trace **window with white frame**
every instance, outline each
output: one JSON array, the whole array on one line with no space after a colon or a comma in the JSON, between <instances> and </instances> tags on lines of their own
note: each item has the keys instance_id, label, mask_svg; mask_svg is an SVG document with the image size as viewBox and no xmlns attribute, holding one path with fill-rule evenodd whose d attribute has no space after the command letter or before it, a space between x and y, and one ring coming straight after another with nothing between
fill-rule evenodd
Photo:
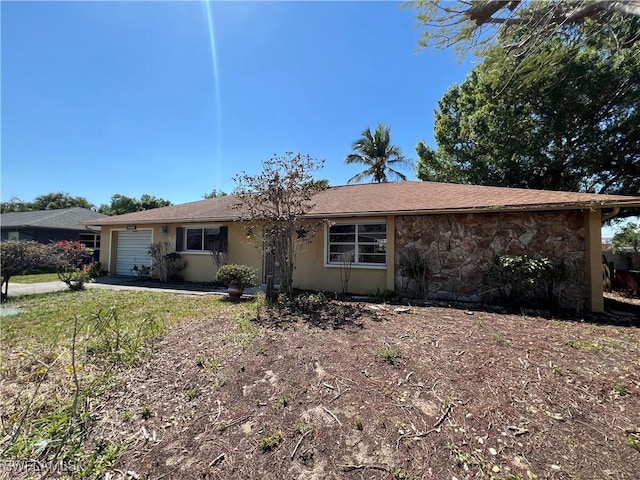
<instances>
[{"instance_id":1,"label":"window with white frame","mask_svg":"<svg viewBox=\"0 0 640 480\"><path fill-rule=\"evenodd\" d=\"M88 248L96 250L100 249L100 234L86 233L79 233L79 241L84 244Z\"/></svg>"},{"instance_id":2,"label":"window with white frame","mask_svg":"<svg viewBox=\"0 0 640 480\"><path fill-rule=\"evenodd\" d=\"M221 244L224 241L226 245L227 227L205 227L191 228L189 227L184 229L184 240L185 244L184 249L188 251L207 251L215 245ZM226 251L226 247L222 250Z\"/></svg>"},{"instance_id":3,"label":"window with white frame","mask_svg":"<svg viewBox=\"0 0 640 480\"><path fill-rule=\"evenodd\" d=\"M327 230L327 265L339 265L350 262L354 265L371 266L386 266L386 246L387 242L386 231L386 223L357 223L353 224L340 223L330 226Z\"/></svg>"}]
</instances>

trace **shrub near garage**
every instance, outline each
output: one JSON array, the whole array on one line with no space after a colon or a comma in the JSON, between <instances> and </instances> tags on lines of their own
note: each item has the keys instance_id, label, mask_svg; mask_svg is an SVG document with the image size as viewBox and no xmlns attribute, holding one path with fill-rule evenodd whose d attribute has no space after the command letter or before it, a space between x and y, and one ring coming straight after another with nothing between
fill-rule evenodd
<instances>
[{"instance_id":1,"label":"shrub near garage","mask_svg":"<svg viewBox=\"0 0 640 480\"><path fill-rule=\"evenodd\" d=\"M48 259L48 263L55 268L57 274L60 280L64 282L70 289L76 291L84 289L84 283L90 280L91 267L90 267L93 250L78 241L60 241L49 246Z\"/></svg>"}]
</instances>

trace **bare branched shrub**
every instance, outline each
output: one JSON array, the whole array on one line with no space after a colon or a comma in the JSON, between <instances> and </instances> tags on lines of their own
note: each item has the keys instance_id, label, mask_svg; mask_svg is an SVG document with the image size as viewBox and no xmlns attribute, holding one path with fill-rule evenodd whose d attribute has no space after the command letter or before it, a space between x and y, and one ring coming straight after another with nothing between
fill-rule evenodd
<instances>
[{"instance_id":1,"label":"bare branched shrub","mask_svg":"<svg viewBox=\"0 0 640 480\"><path fill-rule=\"evenodd\" d=\"M288 153L281 157L276 156L264 162L262 174L250 175L244 172L233 178L236 183L235 194L239 200L234 206L240 214L241 220L247 222L247 238L252 241L264 252L274 255L275 264L280 271L280 292L290 297L293 289L293 274L298 253L302 245L310 241L325 222L308 220L305 215L314 207L313 196L327 188L329 184L323 180L314 180L311 173L322 168L324 161L318 161L307 155ZM263 225L262 235L256 234L254 225Z\"/></svg>"},{"instance_id":2,"label":"bare branched shrub","mask_svg":"<svg viewBox=\"0 0 640 480\"><path fill-rule=\"evenodd\" d=\"M0 243L0 269L2 277L2 283L0 299L3 303L7 298L8 288L8 284L11 277L26 272L32 268L42 265L46 254L46 246L33 241L8 241Z\"/></svg>"},{"instance_id":3,"label":"bare branched shrub","mask_svg":"<svg viewBox=\"0 0 640 480\"><path fill-rule=\"evenodd\" d=\"M212 258L212 260L217 270L222 266L228 263L229 259L229 247L227 239L218 239L208 243L207 247Z\"/></svg>"},{"instance_id":4,"label":"bare branched shrub","mask_svg":"<svg viewBox=\"0 0 640 480\"><path fill-rule=\"evenodd\" d=\"M148 252L152 259L153 263L153 274L163 283L180 279L180 272L186 267L187 263L185 259L178 253L174 251L171 243L167 241L153 243L149 247Z\"/></svg>"},{"instance_id":5,"label":"bare branched shrub","mask_svg":"<svg viewBox=\"0 0 640 480\"><path fill-rule=\"evenodd\" d=\"M352 253L340 254L340 264L341 282L342 294L348 294L348 288L354 256Z\"/></svg>"},{"instance_id":6,"label":"bare branched shrub","mask_svg":"<svg viewBox=\"0 0 640 480\"><path fill-rule=\"evenodd\" d=\"M410 247L405 249L401 252L399 264L402 276L409 279L407 289L424 298L427 298L428 287L429 263L427 253L424 249L420 249L415 247Z\"/></svg>"}]
</instances>

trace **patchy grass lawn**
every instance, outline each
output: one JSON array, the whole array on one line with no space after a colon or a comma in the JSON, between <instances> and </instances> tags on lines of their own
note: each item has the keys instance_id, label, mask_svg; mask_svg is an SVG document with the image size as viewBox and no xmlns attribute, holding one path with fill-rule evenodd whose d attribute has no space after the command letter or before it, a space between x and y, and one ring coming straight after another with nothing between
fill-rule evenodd
<instances>
[{"instance_id":1,"label":"patchy grass lawn","mask_svg":"<svg viewBox=\"0 0 640 480\"><path fill-rule=\"evenodd\" d=\"M3 344L11 346L17 343L34 342L44 345L61 341L68 340L72 333L75 315L79 316L82 324L89 323L98 315L113 309L119 312L122 322L128 326L134 326L147 319L153 319L167 326L182 321L195 319L213 315L233 315L240 304L234 304L223 300L224 297L212 296L182 295L149 291L120 291L90 289L78 292L63 291L47 294L24 296L9 302L9 306L21 309L23 313L15 317L9 317L2 322Z\"/></svg>"},{"instance_id":2,"label":"patchy grass lawn","mask_svg":"<svg viewBox=\"0 0 640 480\"><path fill-rule=\"evenodd\" d=\"M5 462L19 459L81 466L72 474L73 478L100 478L125 449L126 443L110 443L106 441L87 447L85 440L93 425L94 401L110 387L117 384L122 375L144 362L153 351L154 343L172 325L204 318L232 316L251 308L251 303L233 304L218 296L179 295L164 293L133 291L87 290L79 292L66 291L16 298L8 306L20 309L20 314L3 318L1 326L2 349L0 353L0 408L3 430L0 439L0 458ZM10 472L9 478L19 478L14 470L2 467L10 464L2 463L0 467L0 479L4 471Z\"/></svg>"},{"instance_id":3,"label":"patchy grass lawn","mask_svg":"<svg viewBox=\"0 0 640 480\"><path fill-rule=\"evenodd\" d=\"M100 368L111 365L107 382L101 379L84 410L92 431L68 449L86 479L109 473L110 478L260 479L265 478L329 479L638 479L640 459L640 328L484 312L428 307L395 312L393 307L328 301L317 297L290 309L268 311L260 301L234 304L210 297L124 292L89 291L43 296L24 306L32 317L12 317L11 343L3 365L2 393L5 436L12 417L20 412L6 394L40 383L42 365L19 348L28 341L61 345L60 338L73 338L73 310L90 317L97 307L109 308L114 303L133 326L149 317L164 319L162 330L155 330L153 346L125 367L105 344L82 343L90 346L87 359L100 352ZM12 447L8 456L52 458L57 447L42 441L67 428L54 428L46 410L37 406L24 447ZM66 400L73 398L74 368L51 368L41 388L49 392L66 391ZM66 321L27 326L46 311L47 297ZM100 377L89 361L80 382ZM94 308L73 301L85 294L93 294ZM65 334L38 333L48 327Z\"/></svg>"},{"instance_id":4,"label":"patchy grass lawn","mask_svg":"<svg viewBox=\"0 0 640 480\"><path fill-rule=\"evenodd\" d=\"M40 273L38 274L33 274L15 275L10 278L10 283L29 284L45 282L59 281L58 273Z\"/></svg>"}]
</instances>

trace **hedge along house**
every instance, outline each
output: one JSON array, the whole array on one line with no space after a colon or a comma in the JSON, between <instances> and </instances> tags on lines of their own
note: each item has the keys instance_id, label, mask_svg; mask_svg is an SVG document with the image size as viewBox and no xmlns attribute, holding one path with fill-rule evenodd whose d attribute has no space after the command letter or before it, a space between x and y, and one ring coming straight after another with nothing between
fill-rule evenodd
<instances>
[{"instance_id":1,"label":"hedge along house","mask_svg":"<svg viewBox=\"0 0 640 480\"><path fill-rule=\"evenodd\" d=\"M303 246L296 264L293 286L303 289L341 292L345 273L345 255L351 254L348 289L352 294L391 290L401 291L407 288L408 280L400 267L402 253L414 249L422 252L428 263L428 297L478 302L486 288L486 275L497 255L526 255L546 257L557 263L562 262L572 273L554 285L560 307L581 310L603 311L602 282L601 227L602 216L620 207L640 207L640 197L562 192L426 182L400 182L332 187L316 195L315 205L308 215L309 222L326 221L326 226ZM207 246L213 240L227 246L227 262L254 266L263 282L273 266L268 255L247 238L248 225L240 221L238 209L231 208L238 201L232 195L101 219L97 222L102 228L101 262L111 275L131 275L134 265L150 265L147 249L152 242L169 241L188 263L182 273L186 281L212 281L216 268ZM251 230L260 230L256 224Z\"/></svg>"}]
</instances>

